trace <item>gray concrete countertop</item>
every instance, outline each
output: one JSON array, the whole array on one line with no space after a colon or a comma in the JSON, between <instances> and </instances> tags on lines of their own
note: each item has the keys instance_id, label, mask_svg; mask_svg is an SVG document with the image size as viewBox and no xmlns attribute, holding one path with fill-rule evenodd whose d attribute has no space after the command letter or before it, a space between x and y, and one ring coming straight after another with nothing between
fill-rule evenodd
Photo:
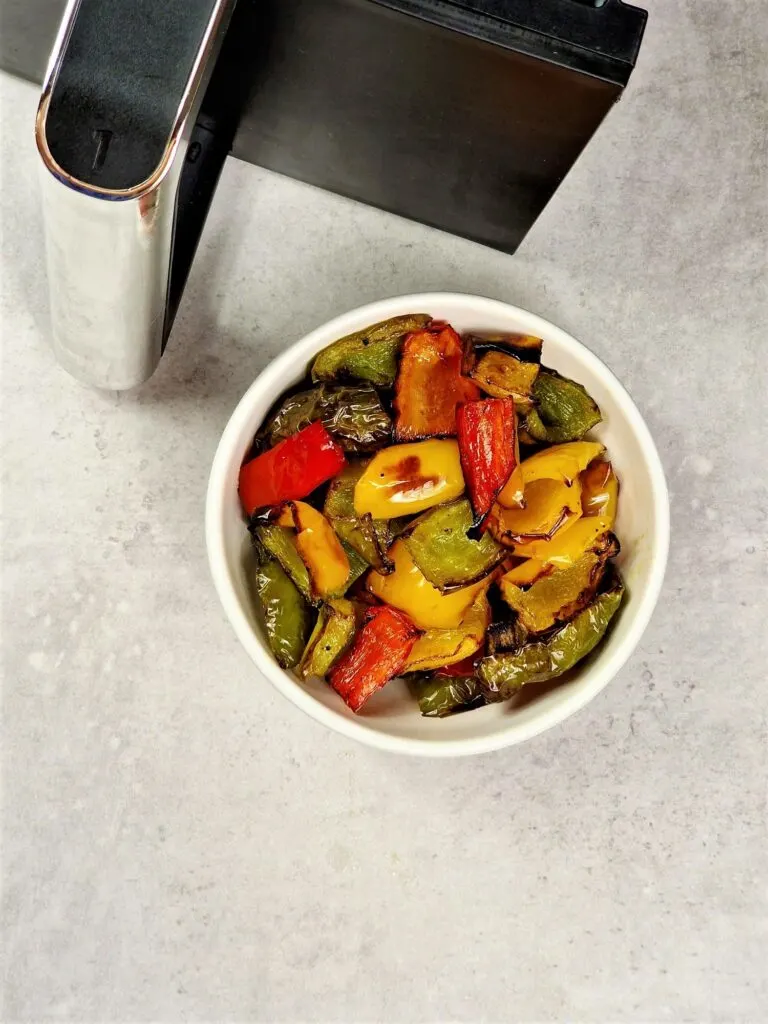
<instances>
[{"instance_id":1,"label":"gray concrete countertop","mask_svg":"<svg viewBox=\"0 0 768 1024\"><path fill-rule=\"evenodd\" d=\"M168 351L154 379L136 394L96 393L64 376L47 347L47 303L32 133L36 91L9 78L2 79L2 444L3 498L4 1020L93 1021L768 1021L766 614L766 360L758 355L768 340L768 77L768 16L759 2L654 0L640 63L630 88L514 259L229 161ZM203 540L203 494L217 439L236 400L273 354L310 328L343 310L378 297L431 288L479 292L527 306L582 338L625 382L650 424L665 463L672 498L673 542L665 589L651 626L630 663L595 702L569 722L523 747L464 762L433 763L381 755L345 741L304 717L259 677L223 616L209 579Z\"/></svg>"}]
</instances>

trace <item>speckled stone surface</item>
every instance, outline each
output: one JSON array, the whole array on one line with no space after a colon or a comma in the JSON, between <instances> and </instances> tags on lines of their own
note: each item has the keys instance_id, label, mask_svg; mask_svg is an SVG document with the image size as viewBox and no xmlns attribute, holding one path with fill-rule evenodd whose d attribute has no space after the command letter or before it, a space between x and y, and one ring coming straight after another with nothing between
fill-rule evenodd
<instances>
[{"instance_id":1,"label":"speckled stone surface","mask_svg":"<svg viewBox=\"0 0 768 1024\"><path fill-rule=\"evenodd\" d=\"M35 90L7 78L2 81L2 550L4 1020L133 1021L768 1021L768 920L766 558L768 243L768 17L763 3L654 0L641 61L628 92L514 259L230 161L226 169L167 355L153 381L137 394L100 394L75 384L57 368L47 347L46 295L32 137ZM446 763L396 759L353 745L304 717L260 679L222 614L209 579L203 540L203 501L210 460L230 409L272 354L329 316L373 298L427 288L467 290L517 302L563 325L602 356L631 390L659 443L672 495L673 543L665 592L641 647L611 686L579 716L527 745L478 759Z\"/></svg>"}]
</instances>

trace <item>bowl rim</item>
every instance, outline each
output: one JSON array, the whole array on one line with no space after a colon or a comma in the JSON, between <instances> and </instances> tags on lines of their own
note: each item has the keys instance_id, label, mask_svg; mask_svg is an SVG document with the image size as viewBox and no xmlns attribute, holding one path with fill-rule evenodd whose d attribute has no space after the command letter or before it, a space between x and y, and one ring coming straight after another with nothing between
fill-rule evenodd
<instances>
[{"instance_id":1,"label":"bowl rim","mask_svg":"<svg viewBox=\"0 0 768 1024\"><path fill-rule=\"evenodd\" d=\"M210 570L222 607L244 649L257 667L276 689L310 717L344 736L382 751L429 757L453 757L487 753L524 742L556 726L587 705L616 676L636 648L650 620L663 584L669 548L670 519L668 491L660 457L647 425L628 392L605 363L564 329L514 304L469 293L451 292L427 292L402 295L367 303L336 316L298 339L267 364L238 402L223 431L213 459L206 496L205 534ZM224 514L227 482L238 440L252 415L252 406L265 392L271 396L265 411L275 401L274 385L300 361L305 364L318 348L361 327L415 308L428 308L451 302L466 302L476 314L512 314L526 322L528 333L562 343L615 393L630 427L645 454L652 486L652 501L656 523L648 579L633 608L633 616L627 636L606 659L595 663L587 682L533 720L516 724L513 716L504 728L486 736L445 739L424 739L388 734L366 724L365 718L350 719L319 702L265 650L243 612L231 580L225 553Z\"/></svg>"}]
</instances>

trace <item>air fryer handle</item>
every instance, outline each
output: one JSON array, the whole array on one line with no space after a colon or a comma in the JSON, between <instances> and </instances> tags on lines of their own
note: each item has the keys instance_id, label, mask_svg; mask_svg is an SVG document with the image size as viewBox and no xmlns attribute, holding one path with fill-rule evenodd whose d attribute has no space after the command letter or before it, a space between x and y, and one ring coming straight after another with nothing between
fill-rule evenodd
<instances>
[{"instance_id":1,"label":"air fryer handle","mask_svg":"<svg viewBox=\"0 0 768 1024\"><path fill-rule=\"evenodd\" d=\"M236 0L89 0L69 0L52 54L37 114L36 139L43 166L43 200L54 351L64 367L83 382L106 389L126 389L144 382L157 366L175 314L213 192L237 126L233 108L223 119L201 112L201 106Z\"/></svg>"}]
</instances>

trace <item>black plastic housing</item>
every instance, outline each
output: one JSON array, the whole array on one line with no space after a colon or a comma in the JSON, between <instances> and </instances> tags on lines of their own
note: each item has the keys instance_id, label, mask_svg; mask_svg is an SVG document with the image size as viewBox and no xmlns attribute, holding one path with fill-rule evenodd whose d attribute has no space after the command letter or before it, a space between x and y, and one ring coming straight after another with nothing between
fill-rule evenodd
<instances>
[{"instance_id":1,"label":"black plastic housing","mask_svg":"<svg viewBox=\"0 0 768 1024\"><path fill-rule=\"evenodd\" d=\"M352 0L239 0L200 114L187 179L182 184L176 258L188 266L224 156L231 146L239 157L358 200L513 253L626 84L638 54L646 19L645 12L615 0ZM112 41L86 39L75 72L78 97L62 119L55 150L80 168L101 175L101 183L133 181L155 156L185 69L184 33L170 36L166 49L152 49L143 84L125 83L109 71L109 47L134 47L140 64L142 33L130 29L131 21L146 8L147 0L83 0L113 9L117 33ZM40 76L63 9L63 0L8 0L4 13L0 60L7 69L33 77ZM122 134L95 172L105 104ZM177 19L181 4L191 27L207 6L204 0L151 0ZM97 74L89 67L89 47L101 46Z\"/></svg>"}]
</instances>

